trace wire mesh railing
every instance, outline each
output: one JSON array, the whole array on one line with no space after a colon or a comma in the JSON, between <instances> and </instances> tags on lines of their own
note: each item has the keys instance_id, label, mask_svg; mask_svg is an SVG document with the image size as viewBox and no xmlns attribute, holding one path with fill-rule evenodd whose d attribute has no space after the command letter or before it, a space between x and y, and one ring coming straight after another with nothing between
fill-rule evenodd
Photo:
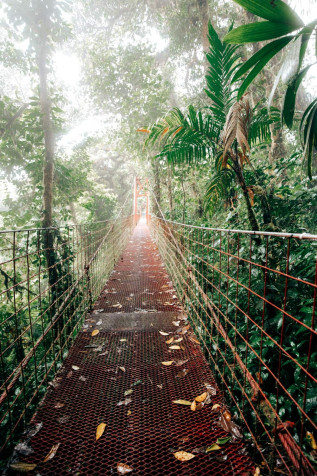
<instances>
[{"instance_id":1,"label":"wire mesh railing","mask_svg":"<svg viewBox=\"0 0 317 476\"><path fill-rule=\"evenodd\" d=\"M236 414L244 423L245 433L250 439L261 468L261 473L311 475L316 474L317 361L317 335L315 318L317 285L317 236L216 229L181 224L152 216L151 221L151 231L167 269L177 290L179 298L187 309L193 326L207 357L220 378L223 389L230 397L230 403Z\"/></svg>"},{"instance_id":2,"label":"wire mesh railing","mask_svg":"<svg viewBox=\"0 0 317 476\"><path fill-rule=\"evenodd\" d=\"M68 226L61 228L16 230L0 232L0 447L1 451L9 447L16 439L29 421L38 403L49 385L56 386L55 374L60 367L86 315L99 295L108 277L126 245L131 234L134 223L133 216L102 222Z\"/></svg>"}]
</instances>

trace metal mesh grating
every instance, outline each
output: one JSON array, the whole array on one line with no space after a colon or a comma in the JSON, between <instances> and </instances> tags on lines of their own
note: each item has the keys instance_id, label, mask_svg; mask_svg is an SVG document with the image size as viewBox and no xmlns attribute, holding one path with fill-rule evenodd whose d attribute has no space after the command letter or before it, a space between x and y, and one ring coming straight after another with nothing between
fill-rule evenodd
<instances>
[{"instance_id":1,"label":"metal mesh grating","mask_svg":"<svg viewBox=\"0 0 317 476\"><path fill-rule=\"evenodd\" d=\"M87 319L83 330L78 336L62 368L33 420L32 425L43 424L42 429L28 442L34 452L27 456L20 456L20 461L37 464L34 474L49 475L106 475L117 474L117 463L125 463L133 468L132 474L145 475L254 475L254 467L241 441L226 444L223 450L224 461L216 460L219 454L197 454L193 460L182 463L176 460L172 453L181 450L192 452L195 448L213 444L217 438L227 436L226 432L217 425L217 416L211 409L213 403L223 403L223 398L199 346L191 340L191 330L183 335L182 349L170 350L165 342L168 337L160 335L159 329L177 335L177 329L172 321L177 317L182 317L180 304L176 299L172 307L180 312L137 312L140 301L136 299L119 309L111 308L111 314L98 313L100 309L108 310L104 304L97 304L95 311ZM138 271L138 265L151 263L151 254L156 252L145 227L139 226L112 277L121 274L121 280L116 289L122 300L132 288L134 282L125 283L123 273L136 275L134 291L143 289L145 282L148 287L148 301L143 310L160 308L158 303L171 295L172 287L162 288L162 284L169 281L164 269L159 261L147 271ZM176 399L192 400L206 389L205 383L212 384L216 393L212 398L212 403L199 412L192 412L189 408L171 403ZM108 425L99 441L95 440L96 428L101 421ZM181 366L164 367L160 362L170 360L188 360ZM60 445L54 458L46 463L42 461L56 443ZM125 400L124 392L129 389L133 390L130 404L117 406L119 402ZM182 379L175 377L184 367L190 371ZM140 248L138 241L141 236L142 251L134 261L132 251L139 252ZM165 274L156 276L150 285L148 272ZM91 337L91 331L97 328L101 331L95 336ZM110 289L113 285L110 279L105 289ZM131 268L127 261L127 255L131 258ZM128 308L132 313L122 313Z\"/></svg>"}]
</instances>

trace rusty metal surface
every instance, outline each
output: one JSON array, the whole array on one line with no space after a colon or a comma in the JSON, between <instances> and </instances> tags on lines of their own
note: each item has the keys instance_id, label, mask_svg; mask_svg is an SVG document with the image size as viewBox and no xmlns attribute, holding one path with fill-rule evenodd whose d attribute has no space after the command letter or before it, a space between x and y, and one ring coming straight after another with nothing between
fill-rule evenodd
<instances>
[{"instance_id":1,"label":"rusty metal surface","mask_svg":"<svg viewBox=\"0 0 317 476\"><path fill-rule=\"evenodd\" d=\"M24 456L20 455L19 461L37 464L36 469L28 474L49 475L108 475L117 474L117 464L122 463L131 466L134 475L253 475L255 470L241 440L227 443L221 452L199 453L190 461L179 462L172 453L182 450L192 452L197 448L213 444L218 438L229 436L218 423L218 413L211 410L214 403L224 404L224 397L217 386L213 375L199 345L192 339L191 329L184 329L185 316L179 302L173 298L173 307L162 303L169 302L174 292L146 228L139 225L127 249L111 277L119 278L106 284L106 291L114 288L117 292L114 300L107 295L107 304L103 294L93 312L86 321L58 375L32 421L32 425L42 425L40 430L28 443L34 452ZM175 404L173 400L181 399L192 400L206 390L206 383L213 389L211 403L199 411L192 412L189 407ZM172 335L183 338L180 349L172 350L166 342ZM107 425L101 438L96 442L96 427L103 422ZM52 447L59 444L58 450L51 460L43 462ZM163 366L162 362L172 360L181 365ZM129 296L131 291L137 297L131 301L124 302L124 298ZM184 367L189 371L183 378L176 377ZM111 308L116 300L124 303L121 308ZM147 312L161 307L169 312ZM100 330L97 335L91 336L94 329ZM169 336L161 335L159 331L169 332ZM129 396L125 396L126 390L132 390ZM104 311L112 309L108 316ZM155 265L151 260L154 253Z\"/></svg>"}]
</instances>

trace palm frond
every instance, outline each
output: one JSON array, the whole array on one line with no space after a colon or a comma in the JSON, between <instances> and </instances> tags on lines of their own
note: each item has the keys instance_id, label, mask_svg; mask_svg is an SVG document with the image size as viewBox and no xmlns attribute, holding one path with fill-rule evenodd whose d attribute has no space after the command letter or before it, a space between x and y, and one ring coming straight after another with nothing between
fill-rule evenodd
<instances>
[{"instance_id":1,"label":"palm frond","mask_svg":"<svg viewBox=\"0 0 317 476\"><path fill-rule=\"evenodd\" d=\"M271 132L270 128L271 124L275 124L277 128L281 127L280 117L280 113L279 109L271 107L270 109L261 105L256 105L253 109L252 117L248 136L248 140L251 145L261 142L267 142L271 140Z\"/></svg>"},{"instance_id":2,"label":"palm frond","mask_svg":"<svg viewBox=\"0 0 317 476\"><path fill-rule=\"evenodd\" d=\"M235 173L231 167L225 167L227 168L222 168L216 172L214 176L209 180L206 186L206 190L204 198L204 207L206 211L212 211L219 200L225 197L228 191L231 187L234 181L235 177Z\"/></svg>"},{"instance_id":3,"label":"palm frond","mask_svg":"<svg viewBox=\"0 0 317 476\"><path fill-rule=\"evenodd\" d=\"M238 66L238 60L242 57L236 52L238 47L226 44L221 41L211 23L209 23L209 36L210 48L206 56L209 66L206 77L207 87L205 91L208 96L212 101L211 111L221 127L225 124L226 116L235 99L237 89L232 89L232 79Z\"/></svg>"},{"instance_id":4,"label":"palm frond","mask_svg":"<svg viewBox=\"0 0 317 476\"><path fill-rule=\"evenodd\" d=\"M248 137L249 125L251 121L251 110L249 102L247 96L243 96L239 101L234 103L229 110L223 132L224 152L223 151L224 163L224 167L226 164L226 156L229 149L232 145L236 139L238 144L241 148L244 155L248 149L250 152L250 147L248 141Z\"/></svg>"}]
</instances>

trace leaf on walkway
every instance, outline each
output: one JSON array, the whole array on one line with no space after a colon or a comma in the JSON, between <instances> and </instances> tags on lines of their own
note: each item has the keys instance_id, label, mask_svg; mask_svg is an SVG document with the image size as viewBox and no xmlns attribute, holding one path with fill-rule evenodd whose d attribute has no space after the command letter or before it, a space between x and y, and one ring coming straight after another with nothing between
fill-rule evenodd
<instances>
[{"instance_id":1,"label":"leaf on walkway","mask_svg":"<svg viewBox=\"0 0 317 476\"><path fill-rule=\"evenodd\" d=\"M142 384L142 380L139 380L135 381L135 382L130 385L132 386L136 386L140 384Z\"/></svg>"},{"instance_id":2,"label":"leaf on walkway","mask_svg":"<svg viewBox=\"0 0 317 476\"><path fill-rule=\"evenodd\" d=\"M167 344L171 344L174 340L174 337L172 337L168 340L164 342Z\"/></svg>"},{"instance_id":3,"label":"leaf on walkway","mask_svg":"<svg viewBox=\"0 0 317 476\"><path fill-rule=\"evenodd\" d=\"M217 404L215 404L213 405L211 410L213 411L219 408L221 408L221 405Z\"/></svg>"},{"instance_id":4,"label":"leaf on walkway","mask_svg":"<svg viewBox=\"0 0 317 476\"><path fill-rule=\"evenodd\" d=\"M60 403L58 402L54 407L55 409L59 409L63 407L64 407L65 404L64 403Z\"/></svg>"},{"instance_id":5,"label":"leaf on walkway","mask_svg":"<svg viewBox=\"0 0 317 476\"><path fill-rule=\"evenodd\" d=\"M126 398L126 399L117 403L117 406L120 406L125 405L125 406L132 402L132 399L130 398Z\"/></svg>"},{"instance_id":6,"label":"leaf on walkway","mask_svg":"<svg viewBox=\"0 0 317 476\"><path fill-rule=\"evenodd\" d=\"M126 372L126 371L125 367L119 367L119 368L122 372Z\"/></svg>"},{"instance_id":7,"label":"leaf on walkway","mask_svg":"<svg viewBox=\"0 0 317 476\"><path fill-rule=\"evenodd\" d=\"M189 359L185 359L187 360L180 360L176 361L176 366L181 366L189 361Z\"/></svg>"},{"instance_id":8,"label":"leaf on walkway","mask_svg":"<svg viewBox=\"0 0 317 476\"><path fill-rule=\"evenodd\" d=\"M176 376L178 378L182 378L186 376L189 372L189 370L185 368L186 369L181 370Z\"/></svg>"},{"instance_id":9,"label":"leaf on walkway","mask_svg":"<svg viewBox=\"0 0 317 476\"><path fill-rule=\"evenodd\" d=\"M87 378L81 375L79 378L79 380L84 382L88 379Z\"/></svg>"},{"instance_id":10,"label":"leaf on walkway","mask_svg":"<svg viewBox=\"0 0 317 476\"><path fill-rule=\"evenodd\" d=\"M171 350L177 350L181 349L179 345L173 345L168 348Z\"/></svg>"},{"instance_id":11,"label":"leaf on walkway","mask_svg":"<svg viewBox=\"0 0 317 476\"><path fill-rule=\"evenodd\" d=\"M175 453L174 452L174 457L180 461L182 462L191 460L191 459L195 457L195 455L194 454L183 451L179 451Z\"/></svg>"},{"instance_id":12,"label":"leaf on walkway","mask_svg":"<svg viewBox=\"0 0 317 476\"><path fill-rule=\"evenodd\" d=\"M229 437L218 438L216 441L217 444L219 445L223 445L230 441L232 438L232 436L227 436Z\"/></svg>"},{"instance_id":13,"label":"leaf on walkway","mask_svg":"<svg viewBox=\"0 0 317 476\"><path fill-rule=\"evenodd\" d=\"M179 405L184 405L191 406L192 403L190 401L186 400L179 399L179 400L172 401L174 402L172 403L181 404Z\"/></svg>"},{"instance_id":14,"label":"leaf on walkway","mask_svg":"<svg viewBox=\"0 0 317 476\"><path fill-rule=\"evenodd\" d=\"M206 393L208 392L204 392L204 393L200 395L195 398L196 402L204 402L206 399L208 394Z\"/></svg>"},{"instance_id":15,"label":"leaf on walkway","mask_svg":"<svg viewBox=\"0 0 317 476\"><path fill-rule=\"evenodd\" d=\"M166 361L162 362L162 365L167 366L169 366L173 364L174 363L173 359L172 361Z\"/></svg>"},{"instance_id":16,"label":"leaf on walkway","mask_svg":"<svg viewBox=\"0 0 317 476\"><path fill-rule=\"evenodd\" d=\"M234 422L230 420L228 421L221 412L220 414L218 423L226 432L231 433L232 436L237 439L241 439L243 436L238 426Z\"/></svg>"},{"instance_id":17,"label":"leaf on walkway","mask_svg":"<svg viewBox=\"0 0 317 476\"><path fill-rule=\"evenodd\" d=\"M131 412L133 411L129 410L128 409L127 416L129 416L133 413Z\"/></svg>"},{"instance_id":18,"label":"leaf on walkway","mask_svg":"<svg viewBox=\"0 0 317 476\"><path fill-rule=\"evenodd\" d=\"M196 411L196 408L197 404L195 400L191 403L191 405L190 409L193 411Z\"/></svg>"},{"instance_id":19,"label":"leaf on walkway","mask_svg":"<svg viewBox=\"0 0 317 476\"><path fill-rule=\"evenodd\" d=\"M220 447L217 443L213 443L212 445L206 448L206 453L213 451L219 450L221 449L221 445Z\"/></svg>"},{"instance_id":20,"label":"leaf on walkway","mask_svg":"<svg viewBox=\"0 0 317 476\"><path fill-rule=\"evenodd\" d=\"M133 390L131 389L129 389L124 392L124 396L127 396L132 394L133 392Z\"/></svg>"},{"instance_id":21,"label":"leaf on walkway","mask_svg":"<svg viewBox=\"0 0 317 476\"><path fill-rule=\"evenodd\" d=\"M77 371L81 368L75 365L72 365L72 369L76 371Z\"/></svg>"},{"instance_id":22,"label":"leaf on walkway","mask_svg":"<svg viewBox=\"0 0 317 476\"><path fill-rule=\"evenodd\" d=\"M101 437L104 432L105 428L106 428L106 424L104 423L100 423L97 428L96 433L96 441Z\"/></svg>"},{"instance_id":23,"label":"leaf on walkway","mask_svg":"<svg viewBox=\"0 0 317 476\"><path fill-rule=\"evenodd\" d=\"M166 336L170 334L162 331L159 331L159 333L164 336Z\"/></svg>"},{"instance_id":24,"label":"leaf on walkway","mask_svg":"<svg viewBox=\"0 0 317 476\"><path fill-rule=\"evenodd\" d=\"M199 346L200 343L197 339L191 336L189 336L189 339L196 344L198 344Z\"/></svg>"},{"instance_id":25,"label":"leaf on walkway","mask_svg":"<svg viewBox=\"0 0 317 476\"><path fill-rule=\"evenodd\" d=\"M92 331L91 336L93 337L99 334L99 329L96 329Z\"/></svg>"},{"instance_id":26,"label":"leaf on walkway","mask_svg":"<svg viewBox=\"0 0 317 476\"><path fill-rule=\"evenodd\" d=\"M60 445L60 443L56 443L58 444L53 445L51 449L44 459L43 461L44 463L54 458Z\"/></svg>"},{"instance_id":27,"label":"leaf on walkway","mask_svg":"<svg viewBox=\"0 0 317 476\"><path fill-rule=\"evenodd\" d=\"M217 393L217 388L214 386L208 383L205 383L205 388L206 386L207 391L210 395L215 396Z\"/></svg>"},{"instance_id":28,"label":"leaf on walkway","mask_svg":"<svg viewBox=\"0 0 317 476\"><path fill-rule=\"evenodd\" d=\"M117 463L117 472L120 474L126 474L133 471L133 468L125 464L121 463Z\"/></svg>"},{"instance_id":29,"label":"leaf on walkway","mask_svg":"<svg viewBox=\"0 0 317 476\"><path fill-rule=\"evenodd\" d=\"M227 410L226 409L223 413L223 416L227 422L230 422L231 420L231 413Z\"/></svg>"},{"instance_id":30,"label":"leaf on walkway","mask_svg":"<svg viewBox=\"0 0 317 476\"><path fill-rule=\"evenodd\" d=\"M157 387L161 389L163 388L163 384L157 384Z\"/></svg>"},{"instance_id":31,"label":"leaf on walkway","mask_svg":"<svg viewBox=\"0 0 317 476\"><path fill-rule=\"evenodd\" d=\"M10 469L16 472L22 473L26 473L31 471L35 469L37 465L38 464L33 464L21 462L17 463L10 464Z\"/></svg>"},{"instance_id":32,"label":"leaf on walkway","mask_svg":"<svg viewBox=\"0 0 317 476\"><path fill-rule=\"evenodd\" d=\"M114 305L112 305L112 307L117 308L122 308L122 304L118 303Z\"/></svg>"},{"instance_id":33,"label":"leaf on walkway","mask_svg":"<svg viewBox=\"0 0 317 476\"><path fill-rule=\"evenodd\" d=\"M174 339L174 343L178 343L182 341L183 339L183 337L181 337L179 338L175 340Z\"/></svg>"},{"instance_id":34,"label":"leaf on walkway","mask_svg":"<svg viewBox=\"0 0 317 476\"><path fill-rule=\"evenodd\" d=\"M180 324L180 321L172 321L172 322L177 328Z\"/></svg>"}]
</instances>

